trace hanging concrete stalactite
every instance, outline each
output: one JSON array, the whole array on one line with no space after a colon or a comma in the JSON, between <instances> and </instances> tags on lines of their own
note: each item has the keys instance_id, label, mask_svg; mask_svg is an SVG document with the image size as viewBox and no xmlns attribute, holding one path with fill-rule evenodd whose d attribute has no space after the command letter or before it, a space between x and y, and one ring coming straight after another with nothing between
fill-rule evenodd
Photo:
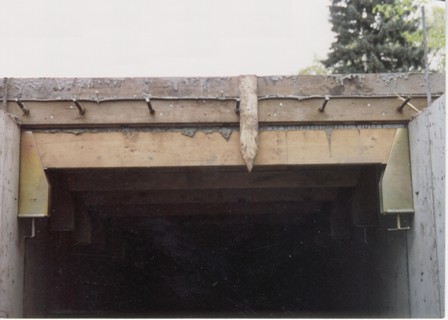
<instances>
[{"instance_id":1,"label":"hanging concrete stalactite","mask_svg":"<svg viewBox=\"0 0 448 320\"><path fill-rule=\"evenodd\" d=\"M257 77L254 75L247 75L245 76L240 76L239 80L240 102L240 145L242 156L249 172L251 172L258 150L258 109L257 86Z\"/></svg>"}]
</instances>

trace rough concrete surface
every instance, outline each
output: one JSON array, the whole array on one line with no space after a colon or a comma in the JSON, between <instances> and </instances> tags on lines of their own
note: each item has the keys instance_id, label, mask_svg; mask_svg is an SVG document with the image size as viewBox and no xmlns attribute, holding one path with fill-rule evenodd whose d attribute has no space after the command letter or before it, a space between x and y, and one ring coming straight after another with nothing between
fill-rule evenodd
<instances>
[{"instance_id":1,"label":"rough concrete surface","mask_svg":"<svg viewBox=\"0 0 448 320\"><path fill-rule=\"evenodd\" d=\"M445 247L444 243L445 205L445 96L442 96L421 114L409 124L411 160L415 214L412 228L408 233L409 284L411 313L411 317L444 317L444 261Z\"/></svg>"},{"instance_id":2,"label":"rough concrete surface","mask_svg":"<svg viewBox=\"0 0 448 320\"><path fill-rule=\"evenodd\" d=\"M0 201L0 317L10 317L14 318L22 316L23 284L23 243L19 228L19 222L17 217L18 203L19 152L20 148L19 142L20 134L18 126L8 117L6 113L0 110Z\"/></svg>"}]
</instances>

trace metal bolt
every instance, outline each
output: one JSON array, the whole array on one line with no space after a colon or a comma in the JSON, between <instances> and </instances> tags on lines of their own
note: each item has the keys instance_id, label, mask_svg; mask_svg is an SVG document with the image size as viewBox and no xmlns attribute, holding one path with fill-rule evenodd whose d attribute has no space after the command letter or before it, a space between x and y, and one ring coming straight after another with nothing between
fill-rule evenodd
<instances>
[{"instance_id":1,"label":"metal bolt","mask_svg":"<svg viewBox=\"0 0 448 320\"><path fill-rule=\"evenodd\" d=\"M151 101L149 97L145 98L146 103L148 107L150 113L152 116L155 112L152 106Z\"/></svg>"},{"instance_id":2,"label":"metal bolt","mask_svg":"<svg viewBox=\"0 0 448 320\"><path fill-rule=\"evenodd\" d=\"M411 99L411 97L409 96L405 98L402 103L397 109L399 112L403 112L403 109L408 103Z\"/></svg>"},{"instance_id":3,"label":"metal bolt","mask_svg":"<svg viewBox=\"0 0 448 320\"><path fill-rule=\"evenodd\" d=\"M327 95L326 95L324 100L320 108L319 107L319 112L324 112L325 108L327 104L330 99L331 98Z\"/></svg>"},{"instance_id":4,"label":"metal bolt","mask_svg":"<svg viewBox=\"0 0 448 320\"><path fill-rule=\"evenodd\" d=\"M236 104L235 113L239 114L240 112L240 99L236 99Z\"/></svg>"},{"instance_id":5,"label":"metal bolt","mask_svg":"<svg viewBox=\"0 0 448 320\"><path fill-rule=\"evenodd\" d=\"M19 99L15 99L16 102L20 108L23 112L24 115L29 115L30 113L29 109L27 109L24 105Z\"/></svg>"},{"instance_id":6,"label":"metal bolt","mask_svg":"<svg viewBox=\"0 0 448 320\"><path fill-rule=\"evenodd\" d=\"M72 100L77 108L79 112L80 115L84 115L86 110L85 110L75 98L72 99Z\"/></svg>"}]
</instances>

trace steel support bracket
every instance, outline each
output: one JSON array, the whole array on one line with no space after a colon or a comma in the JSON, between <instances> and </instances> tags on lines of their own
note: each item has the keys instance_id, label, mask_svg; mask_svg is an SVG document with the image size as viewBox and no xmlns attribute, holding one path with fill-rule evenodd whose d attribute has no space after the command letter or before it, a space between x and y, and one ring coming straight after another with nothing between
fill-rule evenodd
<instances>
[{"instance_id":1,"label":"steel support bracket","mask_svg":"<svg viewBox=\"0 0 448 320\"><path fill-rule=\"evenodd\" d=\"M42 165L40 157L34 137L32 132L22 132L21 136L20 159L19 194L18 217L25 218L48 217L49 205L50 187Z\"/></svg>"},{"instance_id":2,"label":"steel support bracket","mask_svg":"<svg viewBox=\"0 0 448 320\"><path fill-rule=\"evenodd\" d=\"M408 130L405 128L399 128L396 132L386 167L382 175L379 183L380 195L380 212L385 215L390 214L400 215L401 214L410 214L414 213L412 186L411 169Z\"/></svg>"}]
</instances>

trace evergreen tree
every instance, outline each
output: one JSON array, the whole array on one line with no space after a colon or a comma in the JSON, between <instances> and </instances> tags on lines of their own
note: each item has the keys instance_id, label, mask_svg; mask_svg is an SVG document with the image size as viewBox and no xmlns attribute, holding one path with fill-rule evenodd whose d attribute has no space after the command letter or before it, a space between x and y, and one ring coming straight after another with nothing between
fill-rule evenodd
<instances>
[{"instance_id":1,"label":"evergreen tree","mask_svg":"<svg viewBox=\"0 0 448 320\"><path fill-rule=\"evenodd\" d=\"M420 70L423 65L423 48L410 41L406 35L413 33L419 28L419 16L415 14L418 9L413 5L411 0L333 0L330 9L330 21L333 25L332 31L336 33L336 40L331 46L329 56L322 63L334 73L370 73L393 72L403 72Z\"/></svg>"}]
</instances>

